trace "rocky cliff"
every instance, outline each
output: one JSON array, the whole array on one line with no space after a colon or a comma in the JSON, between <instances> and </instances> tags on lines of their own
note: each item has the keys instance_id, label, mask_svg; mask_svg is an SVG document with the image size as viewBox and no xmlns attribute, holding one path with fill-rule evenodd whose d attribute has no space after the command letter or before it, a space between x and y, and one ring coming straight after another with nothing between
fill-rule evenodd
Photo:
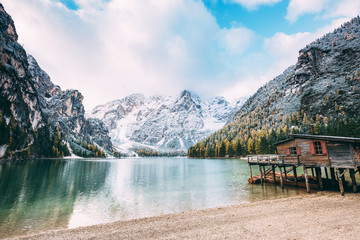
<instances>
[{"instance_id":1,"label":"rocky cliff","mask_svg":"<svg viewBox=\"0 0 360 240\"><path fill-rule=\"evenodd\" d=\"M275 116L287 114L303 111L310 117L314 117L318 114L324 117L327 116L331 118L346 114L352 116L359 115L360 101L359 89L360 83L360 19L357 17L344 24L333 32L326 35L308 45L299 51L299 55L297 63L286 70L280 75L260 88L246 103L237 114L235 119L244 114L247 114L256 109L266 111L271 114L275 112Z\"/></svg>"},{"instance_id":2,"label":"rocky cliff","mask_svg":"<svg viewBox=\"0 0 360 240\"><path fill-rule=\"evenodd\" d=\"M78 153L83 153L90 156L104 155L103 151L112 152L112 145L106 127L98 120L86 120L84 114L83 97L78 90L68 90L64 91L58 86L52 83L49 76L40 67L34 58L26 53L22 46L17 42L17 35L13 20L5 11L0 3L0 56L1 60L0 69L0 158L50 157L67 155L72 152L67 146L75 147ZM91 154L95 148L99 152Z\"/></svg>"},{"instance_id":3,"label":"rocky cliff","mask_svg":"<svg viewBox=\"0 0 360 240\"><path fill-rule=\"evenodd\" d=\"M52 83L47 73L41 69L35 59L30 55L28 55L29 69L36 89L38 93L42 111L45 117L49 121L50 125L54 126L58 123L62 133L76 138L80 137L89 142L94 142L108 151L112 151L112 146L110 138L108 135L108 131L104 124L99 119L85 119L85 110L83 104L82 105L83 98L82 94L77 90L68 90L62 91L60 87Z\"/></svg>"},{"instance_id":4,"label":"rocky cliff","mask_svg":"<svg viewBox=\"0 0 360 240\"><path fill-rule=\"evenodd\" d=\"M31 74L28 69L28 65L26 53L20 44L16 43L18 38L13 20L5 11L0 3L0 55L1 59L0 68L0 142L1 147L0 157L4 157L7 153L11 154L28 148L33 143L32 133L37 129L45 126L45 120L41 108L36 88L31 80Z\"/></svg>"}]
</instances>

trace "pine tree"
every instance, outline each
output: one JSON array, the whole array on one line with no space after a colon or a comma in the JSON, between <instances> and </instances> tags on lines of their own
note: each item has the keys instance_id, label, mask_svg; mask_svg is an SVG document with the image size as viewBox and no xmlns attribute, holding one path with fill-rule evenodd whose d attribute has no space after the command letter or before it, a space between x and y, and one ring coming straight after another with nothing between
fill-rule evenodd
<instances>
[{"instance_id":1,"label":"pine tree","mask_svg":"<svg viewBox=\"0 0 360 240\"><path fill-rule=\"evenodd\" d=\"M224 141L221 141L219 145L218 156L221 157L225 157L226 153L226 147Z\"/></svg>"},{"instance_id":2,"label":"pine tree","mask_svg":"<svg viewBox=\"0 0 360 240\"><path fill-rule=\"evenodd\" d=\"M248 140L248 147L247 148L248 154L254 154L254 146L253 139L250 137Z\"/></svg>"},{"instance_id":3,"label":"pine tree","mask_svg":"<svg viewBox=\"0 0 360 240\"><path fill-rule=\"evenodd\" d=\"M261 154L260 146L261 144L261 139L259 138L258 137L255 141L255 153L257 154Z\"/></svg>"},{"instance_id":4,"label":"pine tree","mask_svg":"<svg viewBox=\"0 0 360 240\"><path fill-rule=\"evenodd\" d=\"M236 142L235 152L236 156L240 157L240 155L241 157L243 153L241 143L239 139L237 139Z\"/></svg>"},{"instance_id":5,"label":"pine tree","mask_svg":"<svg viewBox=\"0 0 360 240\"><path fill-rule=\"evenodd\" d=\"M316 122L314 126L314 134L316 135L320 135L321 128L321 124L318 122Z\"/></svg>"}]
</instances>

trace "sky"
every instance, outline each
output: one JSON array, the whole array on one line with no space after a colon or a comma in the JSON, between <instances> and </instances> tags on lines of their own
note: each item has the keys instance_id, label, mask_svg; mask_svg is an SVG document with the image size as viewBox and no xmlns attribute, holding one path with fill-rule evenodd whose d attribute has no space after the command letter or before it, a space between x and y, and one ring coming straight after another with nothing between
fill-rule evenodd
<instances>
[{"instance_id":1,"label":"sky","mask_svg":"<svg viewBox=\"0 0 360 240\"><path fill-rule=\"evenodd\" d=\"M52 81L63 89L78 89L84 96L84 106L87 111L98 105L136 93L143 93L148 96L156 94L163 95L176 95L185 89L190 90L203 97L224 96L229 100L252 94L260 87L281 73L288 67L296 63L299 50L314 40L338 27L343 23L360 14L360 0L123 0L2 0L5 9L13 18L19 37L19 43L23 45L27 52L35 57L40 65L50 76Z\"/></svg>"}]
</instances>

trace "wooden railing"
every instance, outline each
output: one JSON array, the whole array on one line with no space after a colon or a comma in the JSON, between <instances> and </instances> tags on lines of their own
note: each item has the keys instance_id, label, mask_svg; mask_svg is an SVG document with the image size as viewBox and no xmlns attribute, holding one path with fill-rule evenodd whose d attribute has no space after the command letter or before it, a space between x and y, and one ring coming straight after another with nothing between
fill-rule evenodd
<instances>
[{"instance_id":1,"label":"wooden railing","mask_svg":"<svg viewBox=\"0 0 360 240\"><path fill-rule=\"evenodd\" d=\"M248 163L257 164L280 164L284 165L285 164L289 164L293 165L295 164L300 165L299 156L300 155L290 155L292 156L282 155L271 154L269 155L248 155Z\"/></svg>"}]
</instances>

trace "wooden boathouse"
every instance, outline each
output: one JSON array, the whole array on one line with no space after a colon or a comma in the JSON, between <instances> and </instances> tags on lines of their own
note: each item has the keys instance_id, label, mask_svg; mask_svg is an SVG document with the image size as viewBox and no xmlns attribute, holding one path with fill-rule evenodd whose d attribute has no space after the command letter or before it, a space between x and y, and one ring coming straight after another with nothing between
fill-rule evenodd
<instances>
[{"instance_id":1,"label":"wooden boathouse","mask_svg":"<svg viewBox=\"0 0 360 240\"><path fill-rule=\"evenodd\" d=\"M357 188L355 174L360 172L360 138L314 135L292 134L289 139L276 143L278 155L248 155L248 161L250 172L249 182L254 183L258 181L262 183L267 182L277 183L280 182L282 189L284 185L303 186L310 192L310 188L317 188L322 190L325 183L335 188L338 184L342 196L344 193L345 173L349 172L352 184L353 191L356 192ZM258 165L260 172L259 176L252 177L252 166ZM298 175L297 170L300 166L302 168L304 175ZM275 172L277 167L280 173ZM309 176L308 170L313 174ZM323 178L323 170L325 174L325 178ZM329 177L328 170L331 172ZM294 174L290 175L291 171Z\"/></svg>"}]
</instances>

